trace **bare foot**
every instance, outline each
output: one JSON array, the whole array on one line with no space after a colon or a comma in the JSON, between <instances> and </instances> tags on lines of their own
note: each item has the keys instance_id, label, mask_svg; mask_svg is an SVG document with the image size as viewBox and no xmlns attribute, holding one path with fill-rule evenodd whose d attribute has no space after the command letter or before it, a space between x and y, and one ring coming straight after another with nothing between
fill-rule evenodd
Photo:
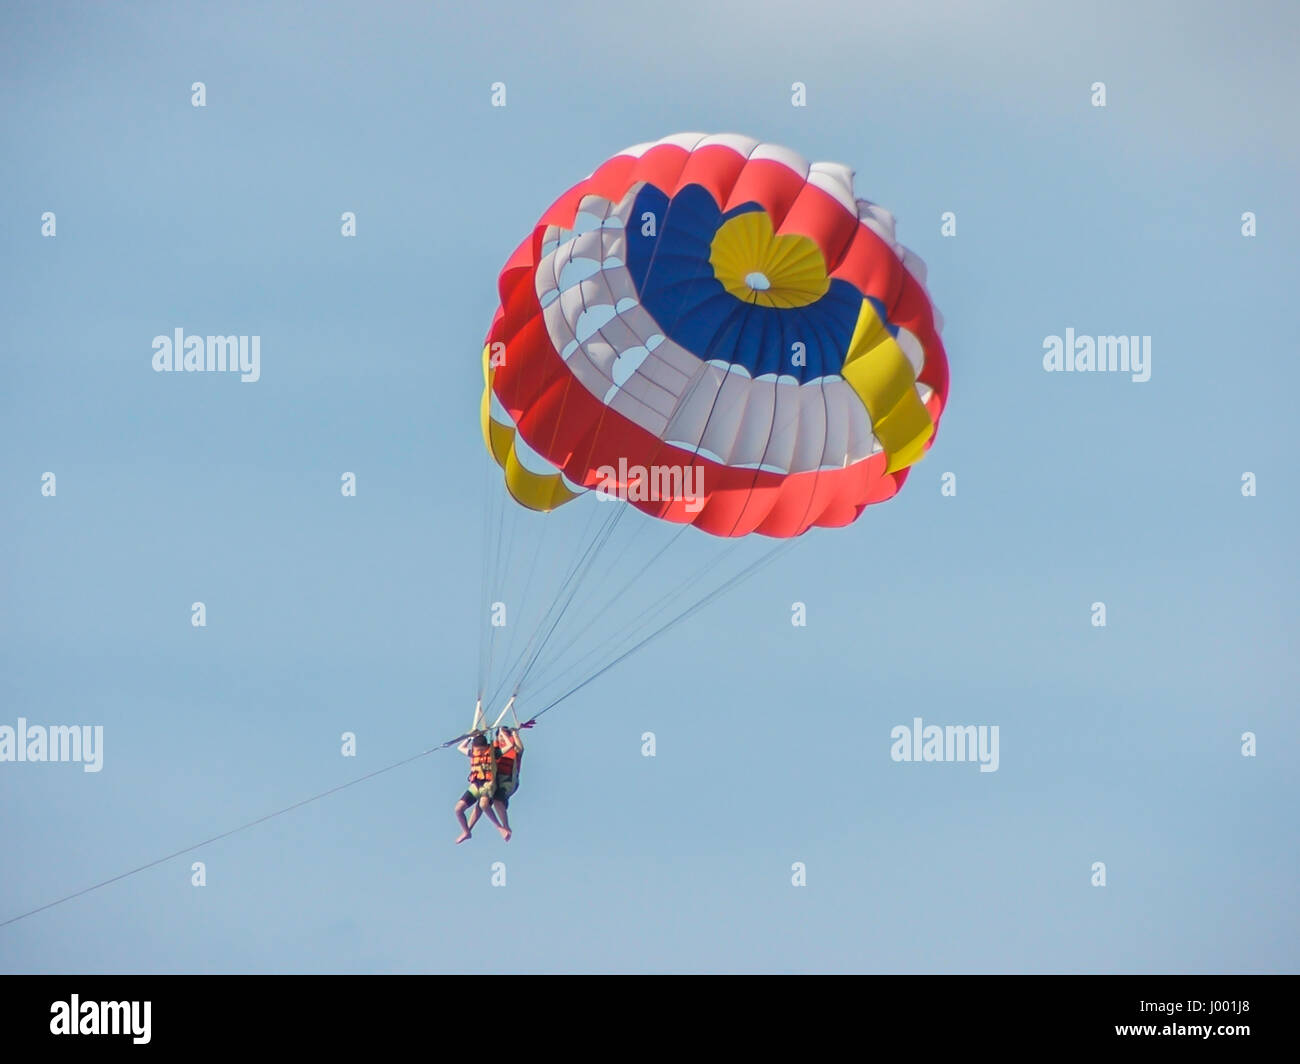
<instances>
[{"instance_id":1,"label":"bare foot","mask_svg":"<svg viewBox=\"0 0 1300 1064\"><path fill-rule=\"evenodd\" d=\"M460 836L456 838L455 843L459 844L471 838L471 833L467 830L462 832Z\"/></svg>"},{"instance_id":2,"label":"bare foot","mask_svg":"<svg viewBox=\"0 0 1300 1064\"><path fill-rule=\"evenodd\" d=\"M498 829L500 832L504 841L509 842L512 836L512 831L503 827Z\"/></svg>"}]
</instances>

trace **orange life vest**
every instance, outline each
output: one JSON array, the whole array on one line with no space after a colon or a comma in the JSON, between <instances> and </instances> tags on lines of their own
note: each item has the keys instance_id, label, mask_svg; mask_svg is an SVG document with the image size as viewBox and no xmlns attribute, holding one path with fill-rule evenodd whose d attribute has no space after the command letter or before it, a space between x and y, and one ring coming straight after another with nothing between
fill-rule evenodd
<instances>
[{"instance_id":1,"label":"orange life vest","mask_svg":"<svg viewBox=\"0 0 1300 1064\"><path fill-rule=\"evenodd\" d=\"M473 746L470 751L471 765L469 778L471 782L486 782L495 778L495 749L491 746Z\"/></svg>"},{"instance_id":2,"label":"orange life vest","mask_svg":"<svg viewBox=\"0 0 1300 1064\"><path fill-rule=\"evenodd\" d=\"M507 779L513 778L516 768L516 752L512 749L508 755L503 754L498 758L497 767L497 772L499 777Z\"/></svg>"},{"instance_id":3,"label":"orange life vest","mask_svg":"<svg viewBox=\"0 0 1300 1064\"><path fill-rule=\"evenodd\" d=\"M498 739L498 751L497 772L498 778L511 779L515 776L519 753L509 739Z\"/></svg>"}]
</instances>

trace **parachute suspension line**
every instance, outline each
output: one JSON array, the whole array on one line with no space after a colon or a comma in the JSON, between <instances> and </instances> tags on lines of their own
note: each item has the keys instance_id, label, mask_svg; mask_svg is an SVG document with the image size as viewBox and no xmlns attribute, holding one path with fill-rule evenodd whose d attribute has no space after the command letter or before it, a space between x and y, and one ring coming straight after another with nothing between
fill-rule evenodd
<instances>
[{"instance_id":1,"label":"parachute suspension line","mask_svg":"<svg viewBox=\"0 0 1300 1064\"><path fill-rule=\"evenodd\" d=\"M485 556L491 554L495 557L488 577L488 586L479 604L480 610L488 609L490 614L490 598L496 591L494 583L499 580L501 569L501 556L506 535L507 522L513 528L518 516L516 507L508 507L505 500L508 493L504 491L491 491L492 501L500 504L496 520L492 521L495 543L485 543ZM486 694L486 690L491 681L492 671L498 640L496 627L492 625L489 614L488 624L480 628L480 639L486 639L488 649L485 674L480 684L480 697ZM507 517L507 508L511 511Z\"/></svg>"},{"instance_id":2,"label":"parachute suspension line","mask_svg":"<svg viewBox=\"0 0 1300 1064\"><path fill-rule=\"evenodd\" d=\"M689 617L720 595L741 582L787 550L797 541L795 537L783 540L703 598L672 618L598 671L548 704L529 719L523 726L529 726L542 716L659 636Z\"/></svg>"},{"instance_id":3,"label":"parachute suspension line","mask_svg":"<svg viewBox=\"0 0 1300 1064\"><path fill-rule=\"evenodd\" d=\"M500 694L500 688L508 680L510 673L509 663L514 660L515 647L521 631L532 631L527 616L532 603L529 593L544 546L549 541L553 521L541 519L529 513L520 513L521 507L515 506L511 515L514 522L511 529L516 529L522 524L529 523L535 527L540 521L540 534L532 537L534 546L532 562L527 568L527 575L522 593L517 599L506 604L508 634L503 661L508 664L504 677L494 687L490 701L493 705ZM507 583L510 572L514 571L517 558L517 538L512 536L510 549L507 554L504 570L499 563L494 574L494 579L503 585ZM514 617L514 624L510 622L511 613ZM489 685L494 679L489 676Z\"/></svg>"},{"instance_id":4,"label":"parachute suspension line","mask_svg":"<svg viewBox=\"0 0 1300 1064\"><path fill-rule=\"evenodd\" d=\"M480 616L486 605L490 583L492 541L498 522L494 515L498 509L500 492L494 489L491 479L495 464L490 455L485 452L483 459L485 472L482 479L487 498L483 507L483 517L479 544L481 552L480 581L480 592L475 614ZM489 633L480 626L478 644L478 665L476 698L481 701L488 676L487 662Z\"/></svg>"},{"instance_id":5,"label":"parachute suspension line","mask_svg":"<svg viewBox=\"0 0 1300 1064\"><path fill-rule=\"evenodd\" d=\"M658 597L639 610L631 621L613 628L583 653L555 669L544 681L538 681L534 686L540 696L541 688L556 687L570 681L565 678L583 674L598 667L623 645L637 640L641 634L651 629L656 621L670 607L685 600L696 600L702 596L698 588L710 570L716 568L716 561L710 557L697 569L680 578Z\"/></svg>"},{"instance_id":6,"label":"parachute suspension line","mask_svg":"<svg viewBox=\"0 0 1300 1064\"><path fill-rule=\"evenodd\" d=\"M531 655L520 671L516 679L514 691L518 693L526 682L530 691L537 687L535 673L539 665L543 674L562 656L563 650L543 654L557 633L564 631L561 626L564 617L593 582L592 574L597 571L599 562L604 561L607 554L613 554L613 565L617 564L618 554L605 549L613 536L618 522L622 515L622 511L602 530L598 539L593 542L591 551L578 581L574 583L562 602L558 598L555 603L560 607L549 620L544 629L538 630L539 637Z\"/></svg>"},{"instance_id":7,"label":"parachute suspension line","mask_svg":"<svg viewBox=\"0 0 1300 1064\"><path fill-rule=\"evenodd\" d=\"M554 523L549 514L540 514L515 503L506 492L502 492L503 507L510 512L502 520L502 544L493 566L493 597L499 596L505 607L505 634L489 624L499 652L500 666L496 668L496 660L491 658L485 686L487 704L495 705L508 681L516 658L516 646L540 621L542 609L539 601L533 618L534 603L529 593L540 558L547 557ZM522 596L513 592L513 577L523 566L528 570ZM525 566L529 544L533 552L532 564Z\"/></svg>"},{"instance_id":8,"label":"parachute suspension line","mask_svg":"<svg viewBox=\"0 0 1300 1064\"><path fill-rule=\"evenodd\" d=\"M586 653L555 679L557 681L576 671L580 673L597 667L622 645L629 640L636 640L639 633L648 631L660 616L694 594L694 590L710 570L716 567L713 559L709 559L700 567L642 611L637 621ZM696 603L711 594L707 591L704 595L691 601Z\"/></svg>"},{"instance_id":9,"label":"parachute suspension line","mask_svg":"<svg viewBox=\"0 0 1300 1064\"><path fill-rule=\"evenodd\" d=\"M583 569L584 563L589 563L597 548L608 536L607 530L618 514L609 515L593 536L590 529L596 524L597 511L593 509L588 516L585 530L577 541L580 548L575 559L570 565L559 589L551 600L549 607L542 611L536 623L525 626L531 634L527 643L516 658L507 658L507 665L495 687L490 702L494 704L515 676L518 669L533 647L540 633L558 607L566 590ZM522 677L513 680L512 694L517 694ZM548 521L543 530L543 537L552 522ZM511 651L514 644L511 640Z\"/></svg>"},{"instance_id":10,"label":"parachute suspension line","mask_svg":"<svg viewBox=\"0 0 1300 1064\"><path fill-rule=\"evenodd\" d=\"M494 492L490 479L491 473L491 459L484 459L484 472L481 482L488 497L484 501L484 516L478 537L478 548L482 553L478 569L478 601L473 613L478 614L487 600L487 573L491 552L488 541L493 525L491 514L497 505L498 492ZM474 697L481 701L484 696L484 680L487 669L487 634L481 627L478 631L478 667Z\"/></svg>"},{"instance_id":11,"label":"parachute suspension line","mask_svg":"<svg viewBox=\"0 0 1300 1064\"><path fill-rule=\"evenodd\" d=\"M541 716L573 695L621 662L704 607L713 600L751 576L794 545L794 538L782 541L700 599L681 611L595 672L553 700L529 719L523 726L529 726Z\"/></svg>"},{"instance_id":12,"label":"parachute suspension line","mask_svg":"<svg viewBox=\"0 0 1300 1064\"><path fill-rule=\"evenodd\" d=\"M591 619L577 631L567 643L552 655L552 663L543 669L543 675L533 681L532 690L539 690L571 671L572 665L560 665L588 631L607 614L612 605L622 600L626 594L677 541L689 526L681 524L663 546L654 554L627 580L593 611ZM615 638L621 638L640 627L636 620L618 632ZM652 525L648 518L641 523L634 535L639 535ZM636 557L639 552L632 551L630 542L625 554ZM618 560L616 556L610 570L616 571ZM553 672L556 668L560 669L559 676ZM643 614L638 620L644 620Z\"/></svg>"},{"instance_id":13,"label":"parachute suspension line","mask_svg":"<svg viewBox=\"0 0 1300 1064\"><path fill-rule=\"evenodd\" d=\"M517 659L516 646L520 639L526 638L541 621L546 596L539 595L537 604L529 593L536 564L542 555L542 549L551 539L551 528L555 519L548 515L527 513L529 531L536 530L534 540L536 551L534 566L530 569L523 594L518 596L509 591L507 626L510 630L503 655L501 668L489 678L489 703L495 705L508 683ZM503 568L499 565L495 579L501 584L501 592L505 594L511 583L511 576L518 572L523 562L523 549L513 544Z\"/></svg>"},{"instance_id":14,"label":"parachute suspension line","mask_svg":"<svg viewBox=\"0 0 1300 1064\"><path fill-rule=\"evenodd\" d=\"M572 588L565 595L565 587L561 588L562 606L558 597L543 622L544 633L515 681L514 694L519 691L545 647L550 640L583 584L583 579L592 569L596 558L601 556L600 549L609 539L625 512L625 507L615 505L612 513L597 532L596 538L591 541L571 576ZM594 506L607 504L593 501ZM551 619L550 612L555 612L555 616ZM542 628L534 636L543 632ZM559 605L559 611L554 610Z\"/></svg>"}]
</instances>

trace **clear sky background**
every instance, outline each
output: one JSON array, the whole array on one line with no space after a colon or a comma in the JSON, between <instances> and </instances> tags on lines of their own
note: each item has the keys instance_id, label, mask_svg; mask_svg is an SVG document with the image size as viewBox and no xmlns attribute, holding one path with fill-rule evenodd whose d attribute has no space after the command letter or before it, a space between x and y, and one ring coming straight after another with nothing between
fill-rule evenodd
<instances>
[{"instance_id":1,"label":"clear sky background","mask_svg":"<svg viewBox=\"0 0 1300 1064\"><path fill-rule=\"evenodd\" d=\"M741 132L856 169L858 193L895 211L901 239L926 259L953 372L950 402L936 443L898 497L845 530L812 534L763 572L552 712L533 731L510 844L488 831L452 846L465 761L447 750L0 930L0 970L12 972L819 971L954 972L1293 972L1300 968L1295 429L1299 14L1292 3L1128 5L774 3L536 4L7 4L0 18L0 356L0 722L103 724L105 768L0 763L0 920L425 749L466 726L474 693L485 478L478 428L479 355L502 263L553 198L624 146L685 130ZM262 336L262 380L152 372L151 341L175 329ZM913 718L1000 726L1001 768L891 762L889 730ZM1044 373L1043 338L1066 331L1151 335L1152 379ZM358 238L339 237L340 213L358 212ZM40 237L41 212L57 212L58 237ZM342 472L358 474L358 497L339 496ZM207 108L190 107L191 82L207 83ZM808 107L791 107L791 82L807 82ZM957 237L940 236L941 212L957 212ZM489 106L493 81L507 83L507 108ZM1257 212L1258 237L1241 236L1241 212ZM207 862L207 887L189 885L194 859ZM346 730L358 733L358 757L338 754ZM789 624L793 601L807 603L808 627ZM208 627L190 626L194 600L207 603ZM58 474L57 498L40 496L43 472ZM1258 734L1258 757L1240 756L1244 731ZM1092 82L1105 81L1109 105L1090 106ZM656 732L658 756L641 757L642 732ZM942 473L957 474L958 496L940 497Z\"/></svg>"}]
</instances>

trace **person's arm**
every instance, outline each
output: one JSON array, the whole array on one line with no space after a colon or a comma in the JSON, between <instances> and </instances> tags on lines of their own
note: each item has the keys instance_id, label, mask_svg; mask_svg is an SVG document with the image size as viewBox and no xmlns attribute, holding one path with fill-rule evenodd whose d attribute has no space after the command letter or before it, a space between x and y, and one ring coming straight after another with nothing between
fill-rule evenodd
<instances>
[{"instance_id":1,"label":"person's arm","mask_svg":"<svg viewBox=\"0 0 1300 1064\"><path fill-rule=\"evenodd\" d=\"M457 750L464 755L468 755L471 741L471 738L467 737L457 746Z\"/></svg>"}]
</instances>

